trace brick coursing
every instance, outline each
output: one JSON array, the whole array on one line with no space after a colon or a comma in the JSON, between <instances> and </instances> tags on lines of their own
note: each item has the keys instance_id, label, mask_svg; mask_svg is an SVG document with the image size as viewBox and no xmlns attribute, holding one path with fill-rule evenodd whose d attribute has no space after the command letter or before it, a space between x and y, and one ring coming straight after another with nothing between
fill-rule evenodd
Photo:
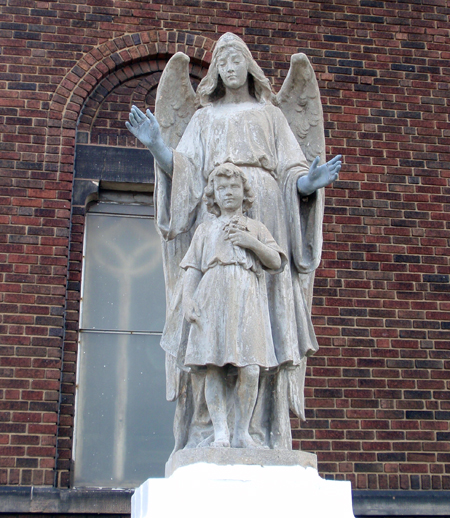
<instances>
[{"instance_id":1,"label":"brick coursing","mask_svg":"<svg viewBox=\"0 0 450 518\"><path fill-rule=\"evenodd\" d=\"M191 57L191 76L199 79L210 60L213 43L225 30L241 34L277 90L283 82L292 53L305 51L314 66L321 90L326 127L328 157L341 152L346 159L339 181L327 189L323 258L316 276L313 316L321 350L309 362L306 393L307 421L301 425L292 418L294 447L318 453L320 473L326 477L351 480L356 489L450 489L450 300L449 75L449 3L445 0L414 0L394 2L366 0L211 2L196 0L118 2L114 0L88 0L82 3L24 0L2 0L0 24L0 367L0 484L69 485L84 210L71 207L75 138L94 144L132 146L137 145L121 126L132 98L143 106L168 57L181 49ZM125 104L119 113L111 114L115 100Z\"/></svg>"}]
</instances>

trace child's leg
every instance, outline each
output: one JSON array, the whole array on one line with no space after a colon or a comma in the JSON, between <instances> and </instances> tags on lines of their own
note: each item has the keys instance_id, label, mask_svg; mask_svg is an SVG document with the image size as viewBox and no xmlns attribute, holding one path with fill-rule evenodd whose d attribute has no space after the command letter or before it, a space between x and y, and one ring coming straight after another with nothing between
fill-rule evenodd
<instances>
[{"instance_id":1,"label":"child's leg","mask_svg":"<svg viewBox=\"0 0 450 518\"><path fill-rule=\"evenodd\" d=\"M194 448L204 441L210 433L210 418L206 403L205 396L206 368L201 370L192 370L190 376L192 387L192 398L193 410L189 432L188 441L185 448Z\"/></svg>"},{"instance_id":2,"label":"child's leg","mask_svg":"<svg viewBox=\"0 0 450 518\"><path fill-rule=\"evenodd\" d=\"M230 447L229 432L227 422L226 387L225 373L223 368L208 364L207 369L205 391L206 402L214 429L214 442L210 445L213 447Z\"/></svg>"},{"instance_id":3,"label":"child's leg","mask_svg":"<svg viewBox=\"0 0 450 518\"><path fill-rule=\"evenodd\" d=\"M257 445L249 434L249 428L250 422L256 402L258 393L259 377L260 369L258 365L249 365L238 369L238 377L235 394L235 425L232 446L238 448L257 448Z\"/></svg>"}]
</instances>

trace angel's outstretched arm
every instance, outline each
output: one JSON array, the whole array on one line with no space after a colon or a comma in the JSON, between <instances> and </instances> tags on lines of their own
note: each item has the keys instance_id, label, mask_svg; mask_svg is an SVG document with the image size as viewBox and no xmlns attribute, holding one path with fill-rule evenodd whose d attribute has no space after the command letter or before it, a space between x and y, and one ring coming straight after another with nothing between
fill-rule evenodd
<instances>
[{"instance_id":1,"label":"angel's outstretched arm","mask_svg":"<svg viewBox=\"0 0 450 518\"><path fill-rule=\"evenodd\" d=\"M129 131L144 145L149 149L163 171L170 176L172 176L173 168L173 154L171 149L163 142L159 125L153 114L148 109L145 115L140 109L133 105L129 117L129 122L125 123Z\"/></svg>"},{"instance_id":2,"label":"angel's outstretched arm","mask_svg":"<svg viewBox=\"0 0 450 518\"><path fill-rule=\"evenodd\" d=\"M307 175L300 177L297 182L298 191L301 195L308 196L320 188L324 187L335 181L338 177L339 172L342 164L341 160L342 156L338 155L328 162L320 166L319 165L320 158L316 157L311 166Z\"/></svg>"}]
</instances>

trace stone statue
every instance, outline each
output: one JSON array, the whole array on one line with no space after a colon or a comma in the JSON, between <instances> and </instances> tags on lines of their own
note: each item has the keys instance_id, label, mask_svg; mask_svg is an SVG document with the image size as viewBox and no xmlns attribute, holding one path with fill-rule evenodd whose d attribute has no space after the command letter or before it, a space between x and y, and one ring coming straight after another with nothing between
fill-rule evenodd
<instances>
[{"instance_id":1,"label":"stone statue","mask_svg":"<svg viewBox=\"0 0 450 518\"><path fill-rule=\"evenodd\" d=\"M175 450L208 446L251 448L292 449L289 409L304 419L304 385L307 357L317 351L318 346L311 320L312 291L314 274L321 258L324 196L323 188L337 178L341 166L340 155L326 163L322 110L317 82L307 57L301 53L292 56L290 70L279 93L275 96L266 77L241 38L227 32L216 43L209 71L194 93L189 80L188 57L180 52L173 56L163 72L157 94L155 116L133 106L126 126L152 153L155 159L156 181L157 225L162 236L167 300L167 318L161 344L166 352L167 398L177 402L174 426ZM228 232L228 244L240 260L208 270L204 265L213 260L219 232ZM245 192L248 186L255 194L242 194L241 207L221 198L216 186L227 178L237 178L232 182ZM241 348L250 344L245 359L237 353L228 354L228 348ZM240 172L229 176L216 174L224 168ZM205 253L192 262L202 244ZM230 268L234 268L237 278L228 278ZM216 215L207 211L215 205ZM199 300L208 305L199 308Z\"/></svg>"},{"instance_id":2,"label":"stone statue","mask_svg":"<svg viewBox=\"0 0 450 518\"><path fill-rule=\"evenodd\" d=\"M217 217L212 220L206 220L197 228L188 251L180 265L186 272L184 279L183 304L185 318L191 324L184 364L192 369L200 367L206 368L205 395L207 407L214 429L214 439L210 447L230 447L230 435L227 416L226 381L230 369L238 370L234 397L234 430L231 446L253 448L259 447L248 432L257 397L260 370L278 367L272 336L264 270L274 274L281 272L287 262L286 253L278 246L268 230L261 222L245 217L243 213L243 202L249 210L254 199L247 177L241 169L231 163L226 163L214 169L209 176L204 198L209 211L215 213Z\"/></svg>"}]
</instances>

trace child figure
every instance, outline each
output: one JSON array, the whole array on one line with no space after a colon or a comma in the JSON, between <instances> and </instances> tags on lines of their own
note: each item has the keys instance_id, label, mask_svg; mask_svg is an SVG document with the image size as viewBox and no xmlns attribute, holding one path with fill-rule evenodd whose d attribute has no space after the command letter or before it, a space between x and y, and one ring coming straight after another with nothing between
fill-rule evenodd
<instances>
[{"instance_id":1,"label":"child figure","mask_svg":"<svg viewBox=\"0 0 450 518\"><path fill-rule=\"evenodd\" d=\"M205 397L214 430L213 447L230 447L230 434L227 421L226 386L226 372L230 365L237 367L237 382L235 390L235 423L231 446L237 448L259 448L250 435L249 426L257 398L260 368L269 368L278 366L272 338L264 272L275 273L282 271L287 261L286 255L263 224L244 215L242 210L248 210L255 199L243 170L233 164L227 163L216 168L210 175L204 196L208 210L218 217L200 225L196 230L189 249L180 265L186 271L183 291L183 310L186 320L191 323L184 365L194 368L206 367Z\"/></svg>"}]
</instances>

